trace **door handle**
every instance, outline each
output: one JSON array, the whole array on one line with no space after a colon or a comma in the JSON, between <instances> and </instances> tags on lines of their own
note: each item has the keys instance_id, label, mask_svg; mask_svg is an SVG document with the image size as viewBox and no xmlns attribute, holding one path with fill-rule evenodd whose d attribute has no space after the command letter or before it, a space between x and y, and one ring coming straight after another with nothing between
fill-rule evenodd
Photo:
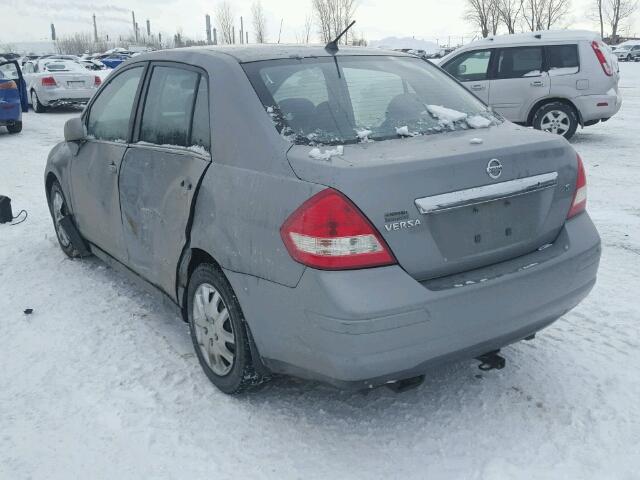
<instances>
[{"instance_id":1,"label":"door handle","mask_svg":"<svg viewBox=\"0 0 640 480\"><path fill-rule=\"evenodd\" d=\"M529 85L536 87L540 87L544 86L544 82L542 81L534 81Z\"/></svg>"},{"instance_id":2,"label":"door handle","mask_svg":"<svg viewBox=\"0 0 640 480\"><path fill-rule=\"evenodd\" d=\"M480 84L474 84L476 85L471 85L470 89L476 91L480 90L482 90L486 87L484 85Z\"/></svg>"},{"instance_id":3,"label":"door handle","mask_svg":"<svg viewBox=\"0 0 640 480\"><path fill-rule=\"evenodd\" d=\"M180 184L180 186L186 189L186 190L190 190L192 189L192 185L191 183L184 180L182 180Z\"/></svg>"},{"instance_id":4,"label":"door handle","mask_svg":"<svg viewBox=\"0 0 640 480\"><path fill-rule=\"evenodd\" d=\"M109 169L116 173L117 170L117 165L114 163L112 162L108 164Z\"/></svg>"}]
</instances>

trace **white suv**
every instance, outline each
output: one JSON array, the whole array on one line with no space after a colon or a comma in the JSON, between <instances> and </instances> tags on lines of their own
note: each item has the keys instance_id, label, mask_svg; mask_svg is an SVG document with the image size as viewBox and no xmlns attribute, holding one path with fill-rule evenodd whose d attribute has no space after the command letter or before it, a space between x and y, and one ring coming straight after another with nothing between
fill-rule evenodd
<instances>
[{"instance_id":1,"label":"white suv","mask_svg":"<svg viewBox=\"0 0 640 480\"><path fill-rule=\"evenodd\" d=\"M621 104L621 98L618 87L619 74L617 60L597 34L591 32L566 30L536 32L490 37L469 44L453 52L442 59L440 66L496 111L512 122L563 135L566 139L572 137L578 126L589 126L608 119L619 111Z\"/></svg>"}]
</instances>

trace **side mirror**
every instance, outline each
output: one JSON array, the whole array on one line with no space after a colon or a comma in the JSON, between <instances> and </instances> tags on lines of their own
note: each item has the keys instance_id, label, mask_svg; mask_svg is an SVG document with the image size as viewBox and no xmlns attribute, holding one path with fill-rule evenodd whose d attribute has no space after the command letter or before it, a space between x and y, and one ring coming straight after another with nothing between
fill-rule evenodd
<instances>
[{"instance_id":1,"label":"side mirror","mask_svg":"<svg viewBox=\"0 0 640 480\"><path fill-rule=\"evenodd\" d=\"M66 142L75 142L83 140L86 138L85 128L80 118L76 117L68 120L65 124L64 129L64 138Z\"/></svg>"}]
</instances>

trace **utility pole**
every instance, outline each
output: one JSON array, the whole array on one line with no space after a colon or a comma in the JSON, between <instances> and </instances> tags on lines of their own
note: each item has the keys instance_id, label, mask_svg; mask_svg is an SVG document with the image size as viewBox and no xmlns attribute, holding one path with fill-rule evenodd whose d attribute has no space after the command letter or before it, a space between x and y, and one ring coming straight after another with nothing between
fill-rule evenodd
<instances>
[{"instance_id":1,"label":"utility pole","mask_svg":"<svg viewBox=\"0 0 640 480\"><path fill-rule=\"evenodd\" d=\"M248 44L249 42L249 35L248 31L246 33L245 31L246 38L246 42L244 43Z\"/></svg>"},{"instance_id":2,"label":"utility pole","mask_svg":"<svg viewBox=\"0 0 640 480\"><path fill-rule=\"evenodd\" d=\"M283 18L281 18L281 20L279 32L278 41L277 43L280 44L282 28L283 24Z\"/></svg>"},{"instance_id":3,"label":"utility pole","mask_svg":"<svg viewBox=\"0 0 640 480\"><path fill-rule=\"evenodd\" d=\"M215 27L213 30L213 44L216 45L217 45L217 30Z\"/></svg>"},{"instance_id":4,"label":"utility pole","mask_svg":"<svg viewBox=\"0 0 640 480\"><path fill-rule=\"evenodd\" d=\"M151 31L150 20L148 19L146 20L147 36L150 37L151 35Z\"/></svg>"},{"instance_id":5,"label":"utility pole","mask_svg":"<svg viewBox=\"0 0 640 480\"><path fill-rule=\"evenodd\" d=\"M240 44L243 44L244 42L244 31L243 22L243 18L241 15L240 20Z\"/></svg>"},{"instance_id":6,"label":"utility pole","mask_svg":"<svg viewBox=\"0 0 640 480\"><path fill-rule=\"evenodd\" d=\"M97 43L98 41L98 37L96 20L96 16L97 15L93 14L93 22L94 38L94 42Z\"/></svg>"},{"instance_id":7,"label":"utility pole","mask_svg":"<svg viewBox=\"0 0 640 480\"><path fill-rule=\"evenodd\" d=\"M50 26L51 32L51 39L52 41L56 41L56 32L55 27L53 23L52 22Z\"/></svg>"},{"instance_id":8,"label":"utility pole","mask_svg":"<svg viewBox=\"0 0 640 480\"><path fill-rule=\"evenodd\" d=\"M232 26L232 42L230 43L234 44L236 43L236 39L235 26Z\"/></svg>"},{"instance_id":9,"label":"utility pole","mask_svg":"<svg viewBox=\"0 0 640 480\"><path fill-rule=\"evenodd\" d=\"M159 47L162 48L162 34L160 33L158 33L158 39Z\"/></svg>"},{"instance_id":10,"label":"utility pole","mask_svg":"<svg viewBox=\"0 0 640 480\"><path fill-rule=\"evenodd\" d=\"M206 30L207 44L210 45L212 44L212 38L211 23L211 19L209 14L206 14L205 18L206 24Z\"/></svg>"},{"instance_id":11,"label":"utility pole","mask_svg":"<svg viewBox=\"0 0 640 480\"><path fill-rule=\"evenodd\" d=\"M138 30L134 11L132 11L132 23L135 40L137 43L138 39Z\"/></svg>"}]
</instances>

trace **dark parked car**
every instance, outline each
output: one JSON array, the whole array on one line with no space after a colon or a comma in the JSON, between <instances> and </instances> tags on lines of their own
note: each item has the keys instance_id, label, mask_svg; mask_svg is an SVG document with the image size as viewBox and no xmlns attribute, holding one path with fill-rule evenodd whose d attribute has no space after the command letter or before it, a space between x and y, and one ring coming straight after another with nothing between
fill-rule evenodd
<instances>
[{"instance_id":1,"label":"dark parked car","mask_svg":"<svg viewBox=\"0 0 640 480\"><path fill-rule=\"evenodd\" d=\"M439 68L414 56L374 49L283 46L178 49L145 54L133 58L108 77L80 117L66 122L65 139L50 152L45 173L46 192L60 246L71 258L92 253L151 285L179 308L189 325L196 354L208 378L224 392L237 393L277 373L322 380L346 388L366 388L391 382L410 383L436 364L459 358L479 357L487 368L501 365L495 352L505 345L529 338L578 304L594 286L600 255L600 238L586 210L586 179L582 161L564 138L505 122Z\"/></svg>"}]
</instances>

